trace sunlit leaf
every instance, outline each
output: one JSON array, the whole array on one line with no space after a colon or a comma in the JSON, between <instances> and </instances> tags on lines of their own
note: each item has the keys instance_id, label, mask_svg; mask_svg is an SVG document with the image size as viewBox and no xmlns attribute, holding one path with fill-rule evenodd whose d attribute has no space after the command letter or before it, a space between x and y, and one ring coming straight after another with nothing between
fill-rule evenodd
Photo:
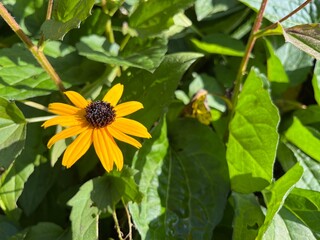
<instances>
[{"instance_id":1,"label":"sunlit leaf","mask_svg":"<svg viewBox=\"0 0 320 240\"><path fill-rule=\"evenodd\" d=\"M271 182L273 175L273 166L275 158L278 141L278 137L277 128L279 120L278 112L276 108L273 104L267 90L263 88L263 82L262 78L256 70L252 69L249 74L244 85L237 104L235 108L235 114L230 124L230 129L229 138L227 146L227 157L229 168L232 189L237 192L248 193L264 189Z\"/></svg>"},{"instance_id":2,"label":"sunlit leaf","mask_svg":"<svg viewBox=\"0 0 320 240\"><path fill-rule=\"evenodd\" d=\"M196 0L195 3L195 9L197 17L197 20L200 21L206 17L210 17L209 16L219 12L224 12L232 8L233 7L237 6L237 1L233 0L216 0L212 1L202 0Z\"/></svg>"}]
</instances>

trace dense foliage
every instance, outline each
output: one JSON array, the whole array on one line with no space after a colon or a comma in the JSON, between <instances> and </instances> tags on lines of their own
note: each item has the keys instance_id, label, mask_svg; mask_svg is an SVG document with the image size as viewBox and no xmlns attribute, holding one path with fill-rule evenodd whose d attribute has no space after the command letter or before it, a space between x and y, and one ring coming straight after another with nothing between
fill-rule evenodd
<instances>
[{"instance_id":1,"label":"dense foliage","mask_svg":"<svg viewBox=\"0 0 320 240\"><path fill-rule=\"evenodd\" d=\"M139 0L0 0L0 240L32 239L58 240L126 239L320 239L320 62L320 27L320 0L309 1L297 0ZM129 116L145 125L152 135L151 139L139 139L143 146L138 150L128 144L118 143L123 153L125 166L121 171L106 172L92 147L71 169L61 166L61 156L73 138L58 142L49 150L46 142L63 127L45 129L40 125L51 116L46 107L53 102L67 102L62 93L66 89L76 91L89 99L101 99L116 82L124 85L123 102L132 100L141 102L145 108Z\"/></svg>"}]
</instances>

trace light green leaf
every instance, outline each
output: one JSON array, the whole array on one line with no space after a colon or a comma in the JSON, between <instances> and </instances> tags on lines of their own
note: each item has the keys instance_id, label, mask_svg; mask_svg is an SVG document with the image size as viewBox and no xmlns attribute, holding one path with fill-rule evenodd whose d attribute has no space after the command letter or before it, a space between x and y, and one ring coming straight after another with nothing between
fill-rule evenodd
<instances>
[{"instance_id":1,"label":"light green leaf","mask_svg":"<svg viewBox=\"0 0 320 240\"><path fill-rule=\"evenodd\" d=\"M274 22L278 22L282 18L290 13L301 5L306 0L281 0L283 1L275 0L269 0L264 13L264 17L268 19L269 21ZM283 27L291 27L300 24L304 24L318 22L319 19L315 16L318 16L318 7L316 2L311 2L301 11L298 12L282 23ZM260 8L262 0L239 0L257 12Z\"/></svg>"},{"instance_id":2,"label":"light green leaf","mask_svg":"<svg viewBox=\"0 0 320 240\"><path fill-rule=\"evenodd\" d=\"M215 0L211 1L203 0L196 0L195 3L195 9L197 17L197 20L200 21L205 18L208 17L210 17L210 15L220 12L226 11L236 6L237 6L238 2L235 0Z\"/></svg>"},{"instance_id":3,"label":"light green leaf","mask_svg":"<svg viewBox=\"0 0 320 240\"><path fill-rule=\"evenodd\" d=\"M233 240L241 240L245 239L248 240L253 239L257 236L259 227L263 224L264 219L264 215L262 211L261 212L261 207L256 197L252 194L242 194L234 192L232 194L234 201L235 214L234 217L234 222Z\"/></svg>"},{"instance_id":4,"label":"light green leaf","mask_svg":"<svg viewBox=\"0 0 320 240\"><path fill-rule=\"evenodd\" d=\"M84 56L91 60L105 63L113 65L117 65L127 67L134 67L146 69L152 71L159 66L167 50L166 43L168 42L163 38L145 39L131 38L126 46L123 51L119 51L119 46L116 44L112 44L108 43L104 37L94 35L90 35L92 36L82 38L80 43L77 44L77 48L79 52L79 54Z\"/></svg>"},{"instance_id":5,"label":"light green leaf","mask_svg":"<svg viewBox=\"0 0 320 240\"><path fill-rule=\"evenodd\" d=\"M278 141L278 137L277 128L279 120L279 115L277 109L273 104L267 90L263 88L263 81L257 70L252 69L249 74L244 85L237 104L235 107L235 115L231 121L229 131L229 138L227 146L227 157L232 189L237 192L248 193L264 189L271 182L273 175L273 166L275 158Z\"/></svg>"},{"instance_id":6,"label":"light green leaf","mask_svg":"<svg viewBox=\"0 0 320 240\"><path fill-rule=\"evenodd\" d=\"M288 195L292 190L295 185L300 179L303 174L303 168L297 163L288 171L280 178L265 189L262 192L265 202L267 206L267 211L264 223L260 228L258 234L257 239L262 239L265 232L266 232L275 216L279 211L283 205L285 200Z\"/></svg>"},{"instance_id":7,"label":"light green leaf","mask_svg":"<svg viewBox=\"0 0 320 240\"><path fill-rule=\"evenodd\" d=\"M201 41L195 38L191 39L191 41L197 49L201 50L201 52L213 54L218 54L232 56L238 56L240 57L244 55L245 47L241 40L234 39L229 36L224 34L220 34L216 33L217 34L211 34L204 37Z\"/></svg>"},{"instance_id":8,"label":"light green leaf","mask_svg":"<svg viewBox=\"0 0 320 240\"><path fill-rule=\"evenodd\" d=\"M298 119L298 118L294 117L293 120L292 124L287 130L284 135L285 135L286 139L298 147L307 154L311 157L318 161L320 161L320 151L319 153L320 145L320 140L316 137L304 126L302 124Z\"/></svg>"},{"instance_id":9,"label":"light green leaf","mask_svg":"<svg viewBox=\"0 0 320 240\"><path fill-rule=\"evenodd\" d=\"M129 26L137 31L139 35L144 36L150 36L159 34L173 25L173 19L174 15L187 8L195 1L193 0L173 0L169 1L157 0L152 1L139 1L134 11L130 16L129 21Z\"/></svg>"},{"instance_id":10,"label":"light green leaf","mask_svg":"<svg viewBox=\"0 0 320 240\"><path fill-rule=\"evenodd\" d=\"M315 124L320 122L320 106L316 105L309 105L308 107L304 109L300 109L294 112L294 116L296 116L300 121L303 125L308 125Z\"/></svg>"},{"instance_id":11,"label":"light green leaf","mask_svg":"<svg viewBox=\"0 0 320 240\"><path fill-rule=\"evenodd\" d=\"M170 140L170 149L167 148L168 144L164 124L162 129L157 129L157 139L152 139L148 140L139 154L137 160L136 165L142 172L139 179L140 190L145 194L145 198L141 204L132 208L136 223L139 224L139 228L144 239L211 239L213 229L220 222L227 199L227 195L229 191L229 186L224 146L217 135L207 127L192 119L183 119L172 123L169 128Z\"/></svg>"},{"instance_id":12,"label":"light green leaf","mask_svg":"<svg viewBox=\"0 0 320 240\"><path fill-rule=\"evenodd\" d=\"M280 60L275 53L273 47L270 42L266 39L264 39L266 47L267 55L267 75L268 79L271 83L272 93L279 95L285 91L289 86L289 80L284 68Z\"/></svg>"},{"instance_id":13,"label":"light green leaf","mask_svg":"<svg viewBox=\"0 0 320 240\"><path fill-rule=\"evenodd\" d=\"M60 239L60 238L63 234L63 230L59 225L49 222L40 222L40 223L27 229L24 240L55 240Z\"/></svg>"},{"instance_id":14,"label":"light green leaf","mask_svg":"<svg viewBox=\"0 0 320 240\"><path fill-rule=\"evenodd\" d=\"M285 29L283 34L287 42L289 42L298 48L307 53L318 60L320 60L320 36L319 38L320 29L319 24L307 24L303 25L300 25Z\"/></svg>"},{"instance_id":15,"label":"light green leaf","mask_svg":"<svg viewBox=\"0 0 320 240\"><path fill-rule=\"evenodd\" d=\"M95 2L95 0L56 0L54 2L52 14L52 19L47 20L42 24L41 29L46 39L57 40L62 40L66 33L72 29L80 27L80 23L88 17Z\"/></svg>"},{"instance_id":16,"label":"light green leaf","mask_svg":"<svg viewBox=\"0 0 320 240\"><path fill-rule=\"evenodd\" d=\"M9 166L16 158L21 152L23 148L25 143L26 133L26 121L22 113L19 109L14 102L7 101L6 99L0 97L0 137L1 135L0 142L0 167L7 169Z\"/></svg>"},{"instance_id":17,"label":"light green leaf","mask_svg":"<svg viewBox=\"0 0 320 240\"><path fill-rule=\"evenodd\" d=\"M177 89L179 82L181 78L190 65L203 55L196 53L178 53L174 54L166 55L163 61L153 74L152 73L139 69L129 69L123 73L121 77L115 81L124 84L125 88L122 100L124 101L133 100L143 103L144 109L132 114L132 118L136 119L143 123L145 126L150 127L164 112L173 99L175 90Z\"/></svg>"}]
</instances>

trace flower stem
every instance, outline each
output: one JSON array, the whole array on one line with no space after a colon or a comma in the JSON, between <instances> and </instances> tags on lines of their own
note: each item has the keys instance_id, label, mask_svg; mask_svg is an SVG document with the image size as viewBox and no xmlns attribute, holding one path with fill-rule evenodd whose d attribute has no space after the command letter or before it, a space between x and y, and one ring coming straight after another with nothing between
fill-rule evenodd
<instances>
[{"instance_id":1,"label":"flower stem","mask_svg":"<svg viewBox=\"0 0 320 240\"><path fill-rule=\"evenodd\" d=\"M122 199L122 202L124 206L128 221L128 225L129 231L127 235L124 239L127 239L132 240L132 226L131 217L127 206Z\"/></svg>"},{"instance_id":2,"label":"flower stem","mask_svg":"<svg viewBox=\"0 0 320 240\"><path fill-rule=\"evenodd\" d=\"M118 238L121 240L125 240L123 238L123 233L121 231L120 227L116 213L116 210L114 210L112 214L115 224L116 229L118 234Z\"/></svg>"},{"instance_id":3,"label":"flower stem","mask_svg":"<svg viewBox=\"0 0 320 240\"><path fill-rule=\"evenodd\" d=\"M17 35L25 44L30 51L36 59L40 65L49 75L53 81L54 81L58 88L61 92L65 91L65 89L62 82L60 78L46 57L41 49L34 45L30 39L22 30L18 24L15 20L10 14L1 2L0 3L0 15Z\"/></svg>"},{"instance_id":4,"label":"flower stem","mask_svg":"<svg viewBox=\"0 0 320 240\"><path fill-rule=\"evenodd\" d=\"M40 117L28 118L26 119L27 123L43 122L50 119L54 117L55 116L42 116L44 117Z\"/></svg>"}]
</instances>

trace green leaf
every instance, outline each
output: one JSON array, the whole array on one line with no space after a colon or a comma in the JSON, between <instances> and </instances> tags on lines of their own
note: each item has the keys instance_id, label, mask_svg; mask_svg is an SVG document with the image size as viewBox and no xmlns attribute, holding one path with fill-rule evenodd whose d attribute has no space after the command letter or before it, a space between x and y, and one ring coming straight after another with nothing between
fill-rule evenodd
<instances>
[{"instance_id":1,"label":"green leaf","mask_svg":"<svg viewBox=\"0 0 320 240\"><path fill-rule=\"evenodd\" d=\"M152 1L139 1L139 2L134 11L130 16L129 21L129 26L137 31L139 35L144 36L150 36L159 34L173 25L173 19L174 15L187 8L195 1L193 0L173 0L169 1L156 0Z\"/></svg>"},{"instance_id":2,"label":"green leaf","mask_svg":"<svg viewBox=\"0 0 320 240\"><path fill-rule=\"evenodd\" d=\"M285 200L288 195L292 190L295 185L300 179L303 173L303 168L297 163L279 179L275 182L262 191L266 205L267 205L267 211L264 223L260 228L258 234L257 239L262 239L263 235L267 230L276 214L280 210L283 205Z\"/></svg>"},{"instance_id":3,"label":"green leaf","mask_svg":"<svg viewBox=\"0 0 320 240\"><path fill-rule=\"evenodd\" d=\"M116 44L111 44L107 42L106 38L99 36L93 35L88 36L90 37L85 37L81 38L81 42L77 44L77 48L80 54L92 60L109 64L122 66L127 67L135 67L145 69L152 71L159 66L167 50L166 46L167 42L164 38L144 39L144 40L136 38L131 38L123 51L119 51L119 46Z\"/></svg>"},{"instance_id":4,"label":"green leaf","mask_svg":"<svg viewBox=\"0 0 320 240\"><path fill-rule=\"evenodd\" d=\"M213 54L218 54L232 56L238 56L240 57L244 55L245 47L241 40L233 39L233 38L229 36L224 34L220 34L216 33L217 34L211 34L204 37L201 41L195 38L191 39L191 41L197 49L199 49L201 52Z\"/></svg>"},{"instance_id":5,"label":"green leaf","mask_svg":"<svg viewBox=\"0 0 320 240\"><path fill-rule=\"evenodd\" d=\"M267 75L268 79L271 83L272 93L279 95L285 91L289 86L289 80L284 68L280 60L275 53L273 47L270 42L266 39L264 39L266 47L267 55Z\"/></svg>"},{"instance_id":6,"label":"green leaf","mask_svg":"<svg viewBox=\"0 0 320 240\"><path fill-rule=\"evenodd\" d=\"M136 69L130 69L123 73L121 77L115 81L124 84L125 88L122 100L124 101L133 100L143 103L144 109L132 114L132 118L137 119L148 127L152 126L156 120L160 117L172 100L176 89L182 76L192 63L203 55L196 53L175 53L177 54L166 55L163 61L153 74L144 70Z\"/></svg>"},{"instance_id":7,"label":"green leaf","mask_svg":"<svg viewBox=\"0 0 320 240\"><path fill-rule=\"evenodd\" d=\"M137 157L136 166L141 172L139 183L140 189L145 195L141 205L136 205L131 208L134 218L143 239L211 239L213 230L220 221L222 217L224 208L226 203L229 186L224 146L217 135L207 127L192 119L183 119L172 123L169 128L170 140L170 147L168 150L168 143L165 126L162 122L162 130L158 129L156 134L157 138L148 140Z\"/></svg>"},{"instance_id":8,"label":"green leaf","mask_svg":"<svg viewBox=\"0 0 320 240\"><path fill-rule=\"evenodd\" d=\"M47 222L41 222L36 225L31 227L28 229L26 234L24 240L44 240L42 239L51 240L55 240L60 239L60 238L63 234L63 229L59 226L53 223Z\"/></svg>"},{"instance_id":9,"label":"green leaf","mask_svg":"<svg viewBox=\"0 0 320 240\"><path fill-rule=\"evenodd\" d=\"M320 193L316 191L295 188L286 199L284 207L296 216L309 228L314 232L318 234L320 233L320 224L319 226L320 218Z\"/></svg>"},{"instance_id":10,"label":"green leaf","mask_svg":"<svg viewBox=\"0 0 320 240\"><path fill-rule=\"evenodd\" d=\"M320 146L320 140L316 137L304 126L302 124L298 119L298 118L294 117L293 120L292 124L284 134L287 140L288 140L299 148L311 157L318 161L320 161L320 154L319 150Z\"/></svg>"},{"instance_id":11,"label":"green leaf","mask_svg":"<svg viewBox=\"0 0 320 240\"><path fill-rule=\"evenodd\" d=\"M232 194L234 201L235 214L234 217L234 223L233 240L241 240L245 239L248 240L253 239L257 236L259 227L263 224L264 219L264 215L262 211L261 212L261 207L256 197L252 194L242 194L234 192Z\"/></svg>"},{"instance_id":12,"label":"green leaf","mask_svg":"<svg viewBox=\"0 0 320 240\"><path fill-rule=\"evenodd\" d=\"M278 22L282 18L290 13L301 5L301 4L305 2L304 0L284 0L280 1L276 0L269 0L264 13L265 18L272 22ZM295 25L311 23L318 22L318 5L316 2L310 2L307 7L302 10L304 11L299 11L293 15L288 19L281 24L285 27L291 27ZM260 8L262 0L239 0L257 12Z\"/></svg>"},{"instance_id":13,"label":"green leaf","mask_svg":"<svg viewBox=\"0 0 320 240\"><path fill-rule=\"evenodd\" d=\"M285 29L284 28L284 33L283 33L286 41L289 42L298 48L307 53L313 57L319 60L320 60L320 36L319 38L320 29L319 24L303 24L305 25L300 25Z\"/></svg>"},{"instance_id":14,"label":"green leaf","mask_svg":"<svg viewBox=\"0 0 320 240\"><path fill-rule=\"evenodd\" d=\"M88 17L95 2L95 0L56 0L54 2L52 14L52 19L47 20L42 24L41 29L46 39L57 40L62 40L66 33L70 31L71 29L80 27L80 23Z\"/></svg>"},{"instance_id":15,"label":"green leaf","mask_svg":"<svg viewBox=\"0 0 320 240\"><path fill-rule=\"evenodd\" d=\"M263 88L263 82L262 78L256 70L252 69L249 74L244 85L237 104L235 108L235 114L230 124L229 132L229 138L227 146L227 157L232 189L237 192L248 193L262 190L271 182L273 175L273 166L275 158L278 141L278 137L277 128L279 120L279 115L277 109L273 104L267 90Z\"/></svg>"},{"instance_id":16,"label":"green leaf","mask_svg":"<svg viewBox=\"0 0 320 240\"><path fill-rule=\"evenodd\" d=\"M82 185L77 193L68 203L72 208L70 216L72 231L72 238L80 240L94 240L98 239L98 231L99 209L95 206L93 201L90 196L94 188L93 180L89 180L89 181Z\"/></svg>"},{"instance_id":17,"label":"green leaf","mask_svg":"<svg viewBox=\"0 0 320 240\"><path fill-rule=\"evenodd\" d=\"M3 98L0 98L0 137L1 135L0 142L0 167L7 169L9 166L16 158L21 152L23 148L25 143L26 133L26 121L22 113L19 109L14 102L10 102Z\"/></svg>"},{"instance_id":18,"label":"green leaf","mask_svg":"<svg viewBox=\"0 0 320 240\"><path fill-rule=\"evenodd\" d=\"M211 1L203 0L196 0L195 3L195 9L197 17L197 20L200 21L205 18L216 13L221 12L227 11L236 6L237 6L238 2L234 0L215 0Z\"/></svg>"},{"instance_id":19,"label":"green leaf","mask_svg":"<svg viewBox=\"0 0 320 240\"><path fill-rule=\"evenodd\" d=\"M303 125L308 125L315 124L320 122L320 106L316 105L309 105L308 107L304 109L300 109L294 112L294 116L296 116L300 121Z\"/></svg>"}]
</instances>

